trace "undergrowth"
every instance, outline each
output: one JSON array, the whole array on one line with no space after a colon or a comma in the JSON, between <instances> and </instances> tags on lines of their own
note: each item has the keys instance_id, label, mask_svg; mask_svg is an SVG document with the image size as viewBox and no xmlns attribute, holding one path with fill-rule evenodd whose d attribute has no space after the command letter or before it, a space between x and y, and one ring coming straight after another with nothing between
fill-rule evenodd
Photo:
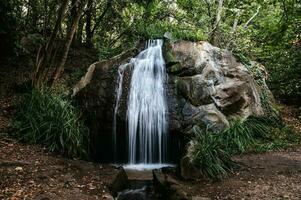
<instances>
[{"instance_id":1,"label":"undergrowth","mask_svg":"<svg viewBox=\"0 0 301 200\"><path fill-rule=\"evenodd\" d=\"M232 171L235 166L235 162L231 160L231 156L247 152L263 152L283 149L300 143L300 136L293 131L290 127L284 125L280 122L275 120L274 118L260 117L250 117L246 119L232 122L230 127L222 131L217 132L213 132L209 129L203 130L197 127L193 127L194 136L192 148L190 155L192 163L196 166L200 168L202 174L211 179L219 179Z\"/></svg>"},{"instance_id":2,"label":"undergrowth","mask_svg":"<svg viewBox=\"0 0 301 200\"><path fill-rule=\"evenodd\" d=\"M216 179L226 175L236 166L236 163L231 160L231 156L230 152L225 149L222 142L222 139L218 133L213 133L207 130L203 130L195 126L194 129L195 135L195 139L192 145L192 149L191 156L193 164L198 167L203 175L211 179Z\"/></svg>"},{"instance_id":3,"label":"undergrowth","mask_svg":"<svg viewBox=\"0 0 301 200\"><path fill-rule=\"evenodd\" d=\"M34 89L23 97L23 101L20 106L19 111L13 122L13 126L16 130L16 135L21 141L34 144L41 144L51 151L58 152L71 157L79 157L84 158L87 154L87 129L79 119L79 114L74 106L72 105L70 100L61 93L59 93L47 88L39 90Z\"/></svg>"}]
</instances>

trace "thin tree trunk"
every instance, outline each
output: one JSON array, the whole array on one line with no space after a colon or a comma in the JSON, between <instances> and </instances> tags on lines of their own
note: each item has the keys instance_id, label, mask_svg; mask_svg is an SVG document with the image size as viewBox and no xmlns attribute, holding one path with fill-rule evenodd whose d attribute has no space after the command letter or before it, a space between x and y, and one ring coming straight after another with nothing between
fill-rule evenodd
<instances>
[{"instance_id":1,"label":"thin tree trunk","mask_svg":"<svg viewBox=\"0 0 301 200\"><path fill-rule=\"evenodd\" d=\"M71 3L71 13L68 24L68 29L66 30L70 30L72 25L73 20L75 17L77 13L78 5L79 1L78 3L78 0L72 0ZM77 31L75 31L73 41L72 39L71 45L74 46L75 46L77 41L76 40Z\"/></svg>"},{"instance_id":2,"label":"thin tree trunk","mask_svg":"<svg viewBox=\"0 0 301 200\"><path fill-rule=\"evenodd\" d=\"M221 15L223 8L223 0L219 0L218 5L217 12L216 16L215 25L212 31L211 36L211 41L213 44L213 45L217 46L218 44L218 37L217 35L219 31L219 26L221 19Z\"/></svg>"},{"instance_id":3,"label":"thin tree trunk","mask_svg":"<svg viewBox=\"0 0 301 200\"><path fill-rule=\"evenodd\" d=\"M37 56L35 69L33 73L32 82L35 87L40 87L42 83L41 82L42 75L45 69L47 63L52 52L54 46L55 40L61 27L62 22L64 18L69 0L63 0L61 5L60 8L59 14L54 28L48 41L44 47L40 47Z\"/></svg>"},{"instance_id":4,"label":"thin tree trunk","mask_svg":"<svg viewBox=\"0 0 301 200\"><path fill-rule=\"evenodd\" d=\"M91 38L93 38L95 32L97 27L99 26L104 19L106 14L111 8L113 1L114 0L107 0L106 6L105 7L101 15L96 19L95 18L95 23L92 29L91 34Z\"/></svg>"},{"instance_id":5,"label":"thin tree trunk","mask_svg":"<svg viewBox=\"0 0 301 200\"><path fill-rule=\"evenodd\" d=\"M241 12L240 14L240 10L238 10L236 14L236 16L234 20L232 28L230 34L229 40L226 46L227 51L231 46L232 42L233 44L233 39L236 32L237 27L239 19Z\"/></svg>"},{"instance_id":6,"label":"thin tree trunk","mask_svg":"<svg viewBox=\"0 0 301 200\"><path fill-rule=\"evenodd\" d=\"M86 0L82 0L80 3L79 7L75 16L73 17L75 17L72 21L72 25L67 35L65 44L63 50L63 54L60 61L58 66L55 71L53 77L53 81L52 83L59 79L64 70L64 66L66 62L69 50L76 30L84 7L86 3Z\"/></svg>"},{"instance_id":7,"label":"thin tree trunk","mask_svg":"<svg viewBox=\"0 0 301 200\"><path fill-rule=\"evenodd\" d=\"M237 27L238 21L241 13L239 12L241 11L238 11L235 19L233 25L231 32L231 36L227 45L226 44L226 49L231 50L231 46L233 43L233 38L234 38ZM248 26L258 14L260 9L260 5L257 9L257 10L253 16L247 21L243 27L245 28L243 29L247 29Z\"/></svg>"},{"instance_id":8,"label":"thin tree trunk","mask_svg":"<svg viewBox=\"0 0 301 200\"><path fill-rule=\"evenodd\" d=\"M86 15L86 43L88 47L92 47L92 37L93 37L91 25L92 15L92 8L93 0L88 0Z\"/></svg>"},{"instance_id":9,"label":"thin tree trunk","mask_svg":"<svg viewBox=\"0 0 301 200\"><path fill-rule=\"evenodd\" d=\"M83 16L82 15L79 21L77 33L76 38L78 44L82 44L82 38L83 34L84 22Z\"/></svg>"},{"instance_id":10,"label":"thin tree trunk","mask_svg":"<svg viewBox=\"0 0 301 200\"><path fill-rule=\"evenodd\" d=\"M31 26L35 31L38 30L37 27L38 15L37 4L38 2L34 0L29 0L28 4L29 2L30 11L29 9L30 16L29 14L30 20L30 24Z\"/></svg>"},{"instance_id":11,"label":"thin tree trunk","mask_svg":"<svg viewBox=\"0 0 301 200\"><path fill-rule=\"evenodd\" d=\"M262 7L258 6L256 13L248 20L244 26L244 28L248 28L247 27L253 20L258 14L260 10L260 8Z\"/></svg>"}]
</instances>

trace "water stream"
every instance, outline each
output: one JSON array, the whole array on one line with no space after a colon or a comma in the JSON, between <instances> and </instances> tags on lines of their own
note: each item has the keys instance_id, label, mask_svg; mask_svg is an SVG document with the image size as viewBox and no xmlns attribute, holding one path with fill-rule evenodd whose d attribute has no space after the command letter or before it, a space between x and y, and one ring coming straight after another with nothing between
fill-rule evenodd
<instances>
[{"instance_id":1,"label":"water stream","mask_svg":"<svg viewBox=\"0 0 301 200\"><path fill-rule=\"evenodd\" d=\"M163 40L149 40L146 49L139 53L139 55L131 61L134 65L131 82L128 103L127 116L128 134L129 156L129 164L145 163L143 164L152 163L161 163L165 161L167 128L167 109L164 84L166 78L165 65L162 53L162 48Z\"/></svg>"},{"instance_id":2,"label":"water stream","mask_svg":"<svg viewBox=\"0 0 301 200\"><path fill-rule=\"evenodd\" d=\"M118 70L118 81L116 89L116 98L113 123L113 139L115 156L116 158L116 118L118 111L120 98L122 94L123 74L126 67L129 64L133 66L127 104L127 129L128 151L128 164L135 166L141 166L141 164L158 164L158 166L166 161L167 141L167 127L168 123L166 97L164 85L166 79L165 64L162 53L163 40L148 40L145 50L141 51L136 57L131 59L130 63L120 66Z\"/></svg>"}]
</instances>

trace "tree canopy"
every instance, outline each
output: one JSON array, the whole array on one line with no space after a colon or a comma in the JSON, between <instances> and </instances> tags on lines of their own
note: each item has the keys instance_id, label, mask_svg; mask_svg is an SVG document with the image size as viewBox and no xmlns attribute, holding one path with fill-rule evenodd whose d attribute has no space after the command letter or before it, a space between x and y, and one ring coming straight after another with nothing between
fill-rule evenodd
<instances>
[{"instance_id":1,"label":"tree canopy","mask_svg":"<svg viewBox=\"0 0 301 200\"><path fill-rule=\"evenodd\" d=\"M139 41L151 38L162 38L165 32L171 33L173 40L206 40L217 46L234 52L241 61L255 60L263 64L270 73L269 83L275 94L285 99L293 100L301 97L301 72L300 55L301 41L300 37L301 23L301 3L295 0L164 0L60 0L9 0L0 2L0 19L1 61L11 56L17 56L24 51L21 40L25 37L31 37L39 47L33 78L38 79L52 63L52 59L59 48L60 59L50 81L57 79L63 71L70 46L84 46L97 49L100 59L109 58L131 47ZM35 80L35 84L45 79Z\"/></svg>"}]
</instances>

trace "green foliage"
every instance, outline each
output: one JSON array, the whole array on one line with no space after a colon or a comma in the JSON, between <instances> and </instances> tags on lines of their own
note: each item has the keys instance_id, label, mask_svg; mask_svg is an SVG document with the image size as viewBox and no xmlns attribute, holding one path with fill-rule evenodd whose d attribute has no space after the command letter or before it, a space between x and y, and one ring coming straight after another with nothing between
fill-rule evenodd
<instances>
[{"instance_id":1,"label":"green foliage","mask_svg":"<svg viewBox=\"0 0 301 200\"><path fill-rule=\"evenodd\" d=\"M222 177L228 174L237 165L231 159L231 155L224 147L223 142L219 134L213 133L207 130L203 131L197 127L194 127L195 139L194 137L193 149L191 153L191 158L194 165L200 168L202 174L207 177L211 179L217 179Z\"/></svg>"},{"instance_id":2,"label":"green foliage","mask_svg":"<svg viewBox=\"0 0 301 200\"><path fill-rule=\"evenodd\" d=\"M49 150L61 153L71 157L83 157L87 155L87 149L88 131L80 120L79 118L79 114L68 99L47 88L43 88L42 90L32 90L32 92L25 95L19 111L14 121L13 125L17 132L17 136L22 141L34 144L41 144L48 148Z\"/></svg>"},{"instance_id":3,"label":"green foliage","mask_svg":"<svg viewBox=\"0 0 301 200\"><path fill-rule=\"evenodd\" d=\"M227 150L232 153L241 153L245 152L249 145L255 142L252 136L252 133L248 126L245 126L245 124L243 120L239 120L231 124L230 128L221 133L223 138L224 145Z\"/></svg>"},{"instance_id":4,"label":"green foliage","mask_svg":"<svg viewBox=\"0 0 301 200\"><path fill-rule=\"evenodd\" d=\"M277 150L292 146L300 143L300 137L291 128L284 126L273 118L257 117L249 117L248 119L235 121L231 124L229 128L219 132L213 132L208 130L202 130L197 127L194 127L193 131L195 135L193 142L192 148L190 151L190 157L192 162L195 166L199 167L203 175L211 179L215 179L220 178L232 171L235 165L231 158L232 155L248 152L263 152L273 150Z\"/></svg>"},{"instance_id":5,"label":"green foliage","mask_svg":"<svg viewBox=\"0 0 301 200\"><path fill-rule=\"evenodd\" d=\"M285 149L289 147L292 147L298 144L300 144L301 140L301 138L299 134L295 133L291 127L287 126L278 126L278 128L275 124L274 126L269 126L269 130L267 136L264 138L256 138L256 143L255 143L251 146L250 151L257 152L264 152L268 151Z\"/></svg>"}]
</instances>

